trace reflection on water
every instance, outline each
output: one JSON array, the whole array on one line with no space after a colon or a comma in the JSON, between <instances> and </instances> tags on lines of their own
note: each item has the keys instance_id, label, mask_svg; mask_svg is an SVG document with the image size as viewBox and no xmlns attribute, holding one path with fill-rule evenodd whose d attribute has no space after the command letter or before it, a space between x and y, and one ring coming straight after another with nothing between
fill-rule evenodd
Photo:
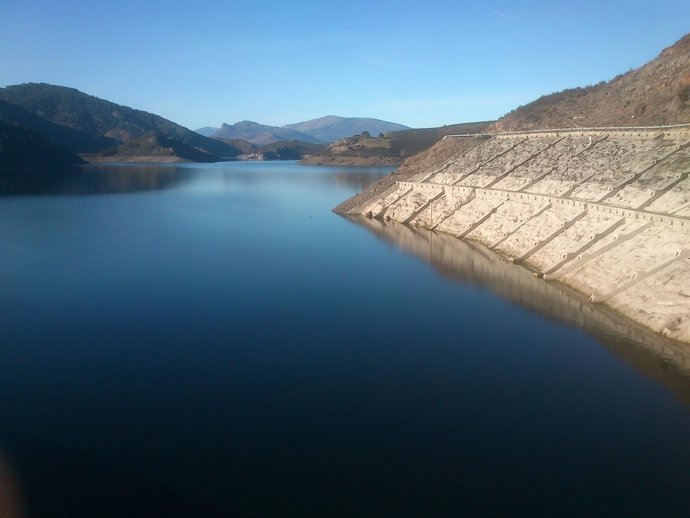
<instances>
[{"instance_id":1,"label":"reflection on water","mask_svg":"<svg viewBox=\"0 0 690 518\"><path fill-rule=\"evenodd\" d=\"M382 169L388 172L391 168L372 167L367 168L360 168L355 172L344 171L342 172L337 172L329 176L333 184L341 185L353 188L360 192L371 185L372 175L380 175Z\"/></svg>"},{"instance_id":2,"label":"reflection on water","mask_svg":"<svg viewBox=\"0 0 690 518\"><path fill-rule=\"evenodd\" d=\"M203 173L199 173L198 165L185 163L171 164L105 164L76 167L68 171L38 173L22 172L0 172L0 195L30 195L43 194L66 195L103 194L119 194L179 188L193 180L198 187L205 186L214 189L236 185L249 186L261 183L268 184L286 180L288 174L290 181L335 185L360 191L367 187L374 180L390 172L392 167L364 167L350 168L301 166L295 162L222 162L215 164L207 164Z\"/></svg>"},{"instance_id":3,"label":"reflection on water","mask_svg":"<svg viewBox=\"0 0 690 518\"><path fill-rule=\"evenodd\" d=\"M130 193L142 191L151 191L171 188L189 178L189 172L183 168L159 165L140 165L125 167L115 167L104 165L99 165L73 169L69 171L49 174L20 172L0 174L0 195L16 195L51 194L70 195Z\"/></svg>"},{"instance_id":4,"label":"reflection on water","mask_svg":"<svg viewBox=\"0 0 690 518\"><path fill-rule=\"evenodd\" d=\"M410 227L395 221L384 221L356 216L348 218L368 228L381 238L426 261L444 275L461 281L485 286L502 297L548 317L566 322L592 333L608 348L646 374L661 381L675 392L686 404L690 405L690 347L672 342L628 320L605 307L589 303L587 299L560 284L546 282L533 276L527 269L517 266L491 251L448 235Z\"/></svg>"}]
</instances>

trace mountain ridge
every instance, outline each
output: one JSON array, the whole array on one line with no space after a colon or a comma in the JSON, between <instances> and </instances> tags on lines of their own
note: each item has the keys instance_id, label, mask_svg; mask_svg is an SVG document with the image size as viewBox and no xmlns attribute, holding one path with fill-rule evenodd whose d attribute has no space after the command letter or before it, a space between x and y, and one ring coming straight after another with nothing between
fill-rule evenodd
<instances>
[{"instance_id":1,"label":"mountain ridge","mask_svg":"<svg viewBox=\"0 0 690 518\"><path fill-rule=\"evenodd\" d=\"M211 136L215 139L239 139L244 140L258 146L269 144L280 141L295 140L313 143L320 143L320 141L304 133L289 129L265 125L252 121L244 120L231 125L224 122L217 132Z\"/></svg>"},{"instance_id":2,"label":"mountain ridge","mask_svg":"<svg viewBox=\"0 0 690 518\"><path fill-rule=\"evenodd\" d=\"M342 138L348 137L366 132L373 136L394 131L408 130L412 128L400 124L373 118L349 117L350 118L331 115L298 123L286 125L283 127L306 133L325 142L332 142Z\"/></svg>"},{"instance_id":3,"label":"mountain ridge","mask_svg":"<svg viewBox=\"0 0 690 518\"><path fill-rule=\"evenodd\" d=\"M252 121L245 120L232 124L223 123L221 128L205 127L194 130L198 133L216 139L242 139L260 146L287 140L295 140L313 143L329 143L366 132L373 136L394 131L410 130L411 128L400 124L373 118L352 117L348 118L334 115L328 115L323 117L297 123L278 126L265 125Z\"/></svg>"}]
</instances>

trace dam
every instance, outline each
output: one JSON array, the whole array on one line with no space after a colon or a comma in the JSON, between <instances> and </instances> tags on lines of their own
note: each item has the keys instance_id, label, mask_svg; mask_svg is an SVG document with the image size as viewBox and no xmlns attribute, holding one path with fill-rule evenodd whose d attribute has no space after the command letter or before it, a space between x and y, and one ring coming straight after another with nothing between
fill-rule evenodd
<instances>
[{"instance_id":1,"label":"dam","mask_svg":"<svg viewBox=\"0 0 690 518\"><path fill-rule=\"evenodd\" d=\"M345 214L394 221L477 242L548 281L558 281L584 294L592 304L603 304L665 337L681 342L690 343L690 124L664 127L573 129L446 137L438 144L443 160L430 160L380 188L373 188L355 198Z\"/></svg>"}]
</instances>

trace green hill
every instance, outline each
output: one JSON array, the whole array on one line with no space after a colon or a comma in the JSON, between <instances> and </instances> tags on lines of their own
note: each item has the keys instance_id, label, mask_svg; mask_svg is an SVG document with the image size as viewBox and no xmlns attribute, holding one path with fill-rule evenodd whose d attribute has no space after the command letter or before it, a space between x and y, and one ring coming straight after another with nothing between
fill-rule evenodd
<instances>
[{"instance_id":1,"label":"green hill","mask_svg":"<svg viewBox=\"0 0 690 518\"><path fill-rule=\"evenodd\" d=\"M40 173L48 169L52 172L56 169L63 169L83 162L78 156L58 146L42 135L36 132L11 123L0 121L0 170L6 171L11 170L32 170Z\"/></svg>"},{"instance_id":2,"label":"green hill","mask_svg":"<svg viewBox=\"0 0 690 518\"><path fill-rule=\"evenodd\" d=\"M256 148L252 153L262 154L265 160L299 160L307 156L321 152L326 145L300 141L279 141Z\"/></svg>"},{"instance_id":3,"label":"green hill","mask_svg":"<svg viewBox=\"0 0 690 518\"><path fill-rule=\"evenodd\" d=\"M20 107L0 99L0 121L17 125L39 133L61 147L76 153L81 152L92 153L118 145L116 141L107 137L103 137L72 128L53 123Z\"/></svg>"},{"instance_id":4,"label":"green hill","mask_svg":"<svg viewBox=\"0 0 690 518\"><path fill-rule=\"evenodd\" d=\"M75 137L73 150L80 153L102 152L153 133L163 141L179 143L173 148L184 154L177 156L181 159L196 160L199 155L215 160L227 157L234 157L241 154L241 150L231 145L205 137L161 117L150 113L120 105L89 95L72 88L45 84L30 83L0 88L0 99L24 110L30 114L56 125L93 136L98 139L103 139L104 145L95 149L93 143L79 140ZM115 160L120 155L111 152L110 156ZM193 153L187 153L192 149L197 150Z\"/></svg>"}]
</instances>

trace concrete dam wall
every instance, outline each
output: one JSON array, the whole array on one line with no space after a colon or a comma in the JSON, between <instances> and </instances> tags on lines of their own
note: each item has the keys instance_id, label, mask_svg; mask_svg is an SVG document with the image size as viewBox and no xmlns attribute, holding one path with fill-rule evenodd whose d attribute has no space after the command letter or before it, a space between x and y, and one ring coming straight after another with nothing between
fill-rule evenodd
<instances>
[{"instance_id":1,"label":"concrete dam wall","mask_svg":"<svg viewBox=\"0 0 690 518\"><path fill-rule=\"evenodd\" d=\"M448 158L444 163L421 171L360 202L347 213L396 221L479 242L547 280L557 280L585 294L593 304L603 303L653 330L675 340L690 343L690 125L664 128L569 130L494 135Z\"/></svg>"}]
</instances>

